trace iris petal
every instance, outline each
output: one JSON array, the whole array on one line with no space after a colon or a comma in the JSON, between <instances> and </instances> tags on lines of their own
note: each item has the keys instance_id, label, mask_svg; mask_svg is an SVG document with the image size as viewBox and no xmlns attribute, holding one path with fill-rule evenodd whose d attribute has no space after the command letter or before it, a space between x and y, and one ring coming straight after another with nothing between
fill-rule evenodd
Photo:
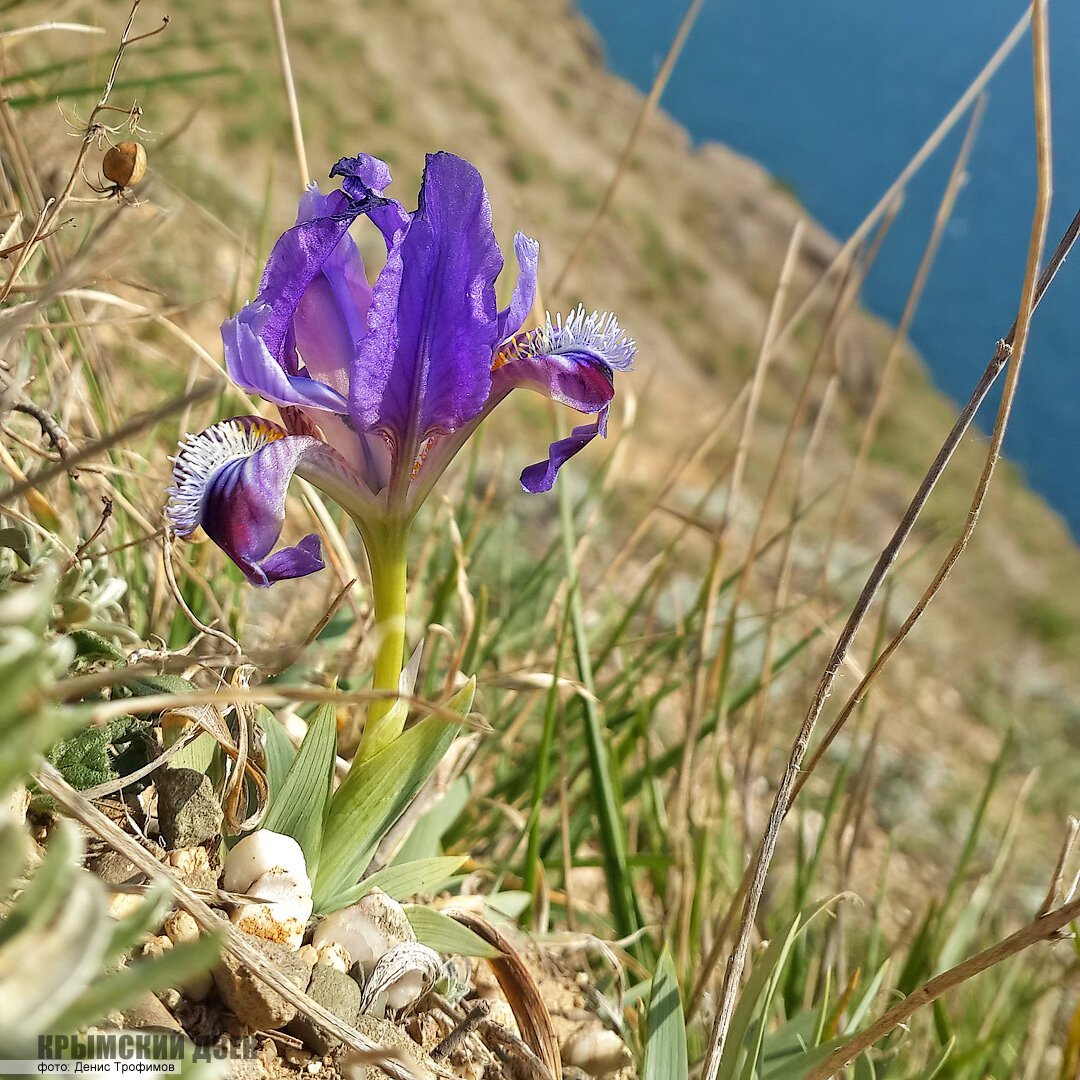
<instances>
[{"instance_id":1,"label":"iris petal","mask_svg":"<svg viewBox=\"0 0 1080 1080\"><path fill-rule=\"evenodd\" d=\"M268 305L255 303L247 306L235 317L225 322L221 328L227 372L232 381L242 388L280 406L303 406L343 414L349 411L344 396L332 387L304 375L288 374L285 365L270 352L263 331L274 315ZM293 350L284 347L291 345L292 333L284 341L282 351L294 356Z\"/></svg>"},{"instance_id":2,"label":"iris petal","mask_svg":"<svg viewBox=\"0 0 1080 1080\"><path fill-rule=\"evenodd\" d=\"M500 312L498 318L498 340L502 341L518 333L532 310L536 298L538 272L539 244L521 231L515 234L514 245L519 271L509 306Z\"/></svg>"},{"instance_id":3,"label":"iris petal","mask_svg":"<svg viewBox=\"0 0 1080 1080\"><path fill-rule=\"evenodd\" d=\"M347 231L329 254L301 298L295 312L292 326L295 342L309 374L347 396L348 375L357 342L365 332L365 320L371 300L371 291L358 247ZM322 195L314 184L303 194L298 213L298 223L332 215L334 200L331 195Z\"/></svg>"},{"instance_id":4,"label":"iris petal","mask_svg":"<svg viewBox=\"0 0 1080 1080\"><path fill-rule=\"evenodd\" d=\"M334 452L312 436L287 435L276 425L253 415L224 421L185 441L176 460L167 514L180 536L189 536L199 527L232 558L252 584L265 587L278 580L306 575L323 568L317 535L311 534L294 546L274 551L283 527L287 487L295 472L304 462L315 463L332 456Z\"/></svg>"},{"instance_id":5,"label":"iris petal","mask_svg":"<svg viewBox=\"0 0 1080 1080\"><path fill-rule=\"evenodd\" d=\"M361 199L366 189L381 197L392 181L391 174L386 162L367 154L359 154L354 157L341 158L330 171L331 178L342 176L342 189L348 194ZM397 200L385 199L384 204L369 212L369 217L382 233L389 249L396 233L408 226L410 216Z\"/></svg>"},{"instance_id":6,"label":"iris petal","mask_svg":"<svg viewBox=\"0 0 1080 1080\"><path fill-rule=\"evenodd\" d=\"M593 423L576 427L572 431L570 436L550 444L547 460L529 466L522 471L520 479L523 489L530 493L543 493L551 489L562 465L586 446L596 436L606 437L608 410L606 406L601 409Z\"/></svg>"},{"instance_id":7,"label":"iris petal","mask_svg":"<svg viewBox=\"0 0 1080 1080\"><path fill-rule=\"evenodd\" d=\"M408 469L420 441L433 432L455 431L482 411L491 387L491 358L498 336L494 283L503 263L492 227L490 207L480 174L467 161L442 152L428 157L418 208L403 232L398 233L374 289L367 334L361 342L350 388L350 411L361 428L380 428L390 435Z\"/></svg>"},{"instance_id":8,"label":"iris petal","mask_svg":"<svg viewBox=\"0 0 1080 1080\"><path fill-rule=\"evenodd\" d=\"M386 201L361 185L353 188L352 192L334 191L321 199L321 215L301 220L279 238L270 255L260 283L258 302L269 306L271 313L262 329L262 336L270 355L280 359L283 346L296 309L311 282L322 270L357 217L383 205Z\"/></svg>"}]
</instances>

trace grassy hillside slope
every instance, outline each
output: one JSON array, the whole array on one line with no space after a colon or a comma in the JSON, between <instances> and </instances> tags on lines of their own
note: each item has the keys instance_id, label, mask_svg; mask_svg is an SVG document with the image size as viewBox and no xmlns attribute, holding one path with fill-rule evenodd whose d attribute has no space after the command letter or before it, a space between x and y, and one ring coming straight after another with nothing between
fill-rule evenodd
<instances>
[{"instance_id":1,"label":"grassy hillside slope","mask_svg":"<svg viewBox=\"0 0 1080 1080\"><path fill-rule=\"evenodd\" d=\"M650 596L648 627L604 654L607 673L633 663L646 632L679 642L719 528L743 410L731 407L750 379L789 237L803 211L790 193L758 166L718 145L692 146L685 131L662 113L650 122L611 212L560 297L550 297L551 284L596 211L642 103L641 94L606 71L595 37L565 1L329 0L285 8L308 163L319 180L338 157L363 149L388 160L398 196L411 206L426 150L449 149L474 161L485 177L504 248L518 227L540 240L547 302L613 309L640 344L637 372L620 380L611 441L591 447L562 480L576 497L603 471L606 508L589 529L583 567L597 624L615 617L656 564L666 575ZM847 735L811 786L803 836L811 836L843 751L876 730L875 778L860 856L848 877L864 894L874 890L887 847L895 845L887 925L904 927L941 888L976 811L978 794L1008 730L1014 734L990 828L982 832L971 874L992 864L1004 820L1022 787L1033 811L1010 884L1025 901L1044 888L1080 773L1073 747L1080 718L1080 676L1072 660L1080 643L1080 553L1055 515L1004 465L969 550L941 596L872 694L855 738ZM130 52L116 99L139 98L151 172L137 207L74 207L77 225L93 222L97 239L76 267L81 280L167 314L209 357L155 325L105 324L99 393L117 422L214 366L220 321L253 293L268 246L293 216L300 184L268 6L248 0L185 0L163 37ZM733 724L728 757L700 756L691 782L711 800L745 761L748 821L769 796L837 628L953 420L954 407L931 387L919 358L906 349L868 465L841 536L831 539L837 508L893 331L879 320L855 310L825 354L764 534L786 528L794 498L804 503L790 564L791 586L777 619L780 651L817 629L823 631L775 682L751 732ZM455 487L487 491L505 541L474 555L471 583L491 587L493 612L510 622L518 598L503 587L559 533L559 503L518 494L515 475L549 437L551 417L543 402L528 399L499 410L469 473L459 465ZM62 184L72 145L66 112L85 116L111 63L112 40L55 33L18 44L18 70L4 85L36 158L45 194ZM896 629L963 525L986 445L972 434L934 496L839 685L852 689L884 634ZM831 303L829 291L780 349L766 379L741 502L727 532L726 568L738 569L760 513L770 475ZM782 571L780 543L760 561L737 627L739 664L754 672ZM308 626L307 600L288 586L261 594L238 588L227 597L246 642L267 635L271 617ZM648 748L679 747L691 699L689 645L671 661L685 683L646 715ZM547 671L552 663L550 641L482 649L481 685L498 705L504 663ZM801 299L838 248L835 240L807 221L791 299ZM82 19L116 29L126 4L18 4L21 24L39 17ZM52 404L67 427L93 432L91 393L76 382L48 387ZM131 460L145 490L164 492L172 447L161 441ZM534 729L511 718L496 749L532 751ZM181 418L192 429L237 409L229 396ZM974 340L959 363L976 379L996 343ZM154 619L140 632L167 635L172 613L159 580ZM191 558L217 589L222 559L203 544ZM464 616L447 601L431 606L456 632ZM713 445L667 488L675 468L707 440ZM378 267L380 242L359 236L368 264ZM497 764L479 790L498 802ZM584 865L577 888L592 901L595 885ZM649 671L639 681L643 698L661 678ZM735 863L753 828L731 842ZM1016 313L1001 311L1003 334Z\"/></svg>"}]
</instances>

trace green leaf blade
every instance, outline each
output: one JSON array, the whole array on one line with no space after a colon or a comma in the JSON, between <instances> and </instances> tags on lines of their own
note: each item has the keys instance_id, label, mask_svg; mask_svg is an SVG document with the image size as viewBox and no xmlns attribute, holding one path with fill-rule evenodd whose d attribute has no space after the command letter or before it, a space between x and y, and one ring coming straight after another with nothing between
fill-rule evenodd
<instances>
[{"instance_id":1,"label":"green leaf blade","mask_svg":"<svg viewBox=\"0 0 1080 1080\"><path fill-rule=\"evenodd\" d=\"M647 1014L647 1036L641 1080L672 1080L672 1078L689 1076L685 1021L674 962L669 948L665 947L660 956L653 978Z\"/></svg>"},{"instance_id":2,"label":"green leaf blade","mask_svg":"<svg viewBox=\"0 0 1080 1080\"><path fill-rule=\"evenodd\" d=\"M317 711L309 726L302 743L285 777L262 822L263 828L290 836L297 841L304 853L309 876L314 877L317 872L323 836L323 825L331 793L337 744L336 711L333 702L326 702Z\"/></svg>"}]
</instances>

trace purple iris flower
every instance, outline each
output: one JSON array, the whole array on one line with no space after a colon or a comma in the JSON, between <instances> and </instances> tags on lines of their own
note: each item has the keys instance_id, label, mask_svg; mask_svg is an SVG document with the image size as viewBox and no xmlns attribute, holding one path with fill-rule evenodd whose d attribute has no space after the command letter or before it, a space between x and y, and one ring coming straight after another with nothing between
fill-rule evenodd
<instances>
[{"instance_id":1,"label":"purple iris flower","mask_svg":"<svg viewBox=\"0 0 1080 1080\"><path fill-rule=\"evenodd\" d=\"M279 407L282 424L252 416L223 421L181 443L167 513L179 536L188 536L201 526L257 586L311 573L323 567L316 535L278 551L288 484L297 473L347 509L364 533L396 522L406 527L447 465L489 411L517 386L532 389L594 418L551 446L546 460L524 469L520 482L529 493L550 490L560 466L606 428L614 371L630 370L636 348L612 315L577 311L523 332L536 295L538 244L520 232L513 242L519 273L507 308L498 310L494 288L504 260L493 231L489 201L480 175L469 162L445 152L428 156L415 213L383 195L391 176L385 163L366 154L340 160L331 172L341 187L323 196L314 184L301 199L296 225L281 236L270 255L256 299L221 327L227 370L234 383ZM383 233L387 261L372 286L348 227L364 215Z\"/></svg>"}]
</instances>

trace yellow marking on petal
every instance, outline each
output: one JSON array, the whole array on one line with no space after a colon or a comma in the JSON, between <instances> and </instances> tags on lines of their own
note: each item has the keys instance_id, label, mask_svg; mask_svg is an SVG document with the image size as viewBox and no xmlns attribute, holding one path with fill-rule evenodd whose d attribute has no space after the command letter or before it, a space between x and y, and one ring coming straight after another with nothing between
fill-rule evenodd
<instances>
[{"instance_id":1,"label":"yellow marking on petal","mask_svg":"<svg viewBox=\"0 0 1080 1080\"><path fill-rule=\"evenodd\" d=\"M506 364L516 360L524 360L532 358L536 355L535 343L537 335L537 330L518 334L502 343L492 359L491 371L497 370Z\"/></svg>"}]
</instances>

